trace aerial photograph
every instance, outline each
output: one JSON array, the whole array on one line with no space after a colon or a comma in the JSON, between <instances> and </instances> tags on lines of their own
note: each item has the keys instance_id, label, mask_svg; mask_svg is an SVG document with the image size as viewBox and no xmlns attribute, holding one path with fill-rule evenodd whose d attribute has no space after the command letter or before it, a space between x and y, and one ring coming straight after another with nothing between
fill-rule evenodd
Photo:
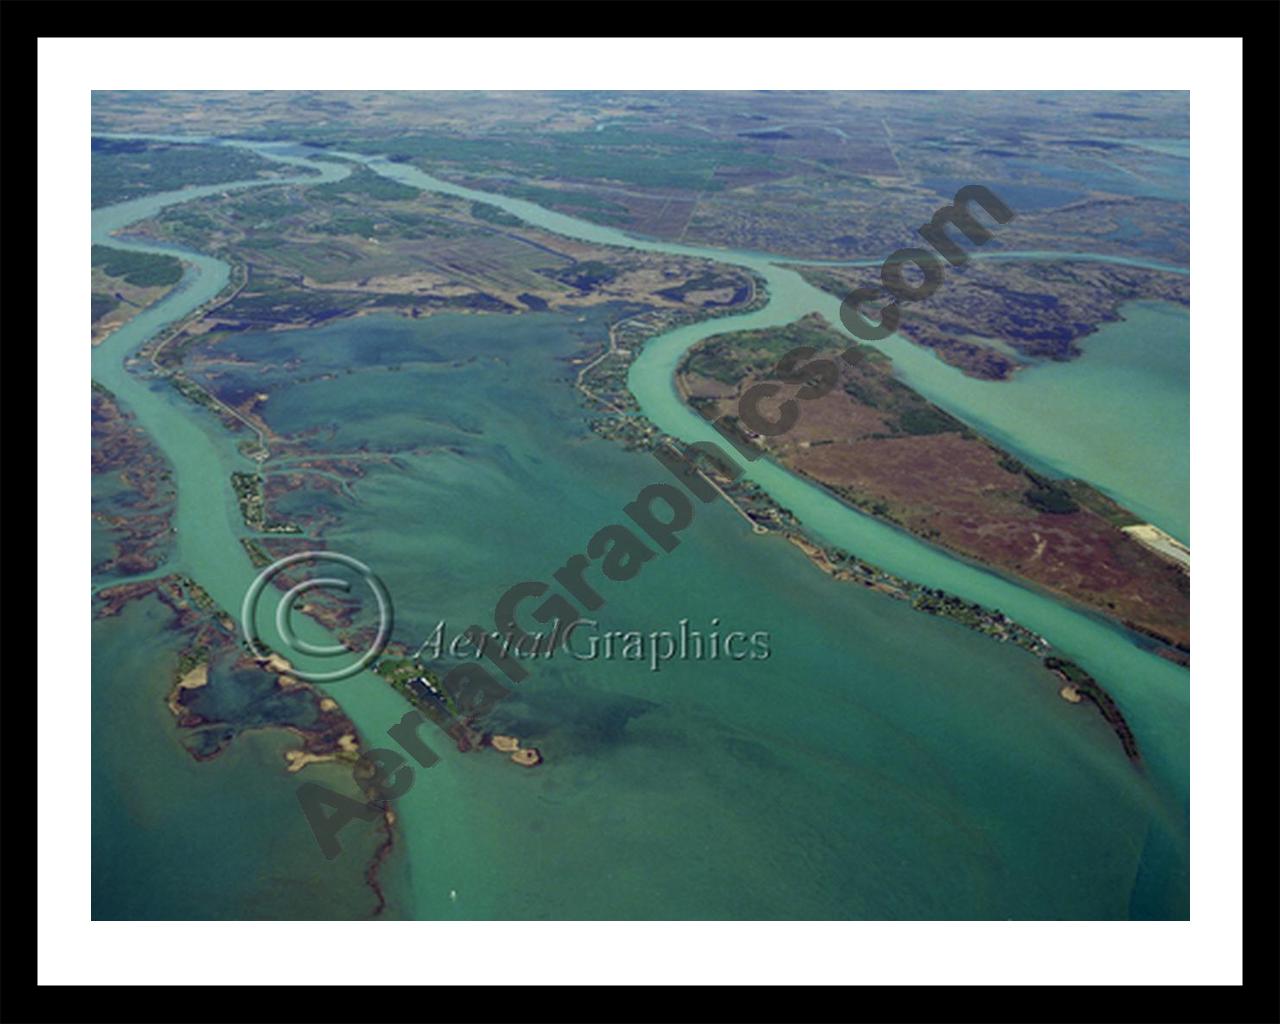
<instances>
[{"instance_id":1,"label":"aerial photograph","mask_svg":"<svg viewBox=\"0 0 1280 1024\"><path fill-rule=\"evenodd\" d=\"M1190 93L1183 91L96 91L91 102L92 590L91 904L93 921L1188 921L1190 914Z\"/></svg>"}]
</instances>

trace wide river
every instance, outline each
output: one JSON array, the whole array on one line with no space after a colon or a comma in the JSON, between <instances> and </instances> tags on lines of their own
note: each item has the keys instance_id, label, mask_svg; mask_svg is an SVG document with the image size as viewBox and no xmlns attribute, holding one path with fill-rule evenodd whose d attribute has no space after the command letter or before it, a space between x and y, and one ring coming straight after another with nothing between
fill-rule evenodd
<instances>
[{"instance_id":1,"label":"wide river","mask_svg":"<svg viewBox=\"0 0 1280 1024\"><path fill-rule=\"evenodd\" d=\"M1090 481L1189 543L1187 512L1186 316L1161 305L1134 304L1125 309L1126 320L1085 341L1085 356L1072 363L1033 367L1009 383L975 382L898 336L879 342L905 380L959 418L970 422L1036 464ZM892 572L999 609L1036 631L1095 675L1117 699L1137 734L1160 822L1147 834L1134 888L1133 913L1160 917L1185 915L1189 674L1145 650L1132 635L1096 617L942 552L855 510L763 459L748 468L746 473L820 537ZM243 464L232 439L202 425L166 388L150 384L126 367L126 359L149 338L216 295L228 283L229 266L207 255L114 236L130 225L200 196L282 182L243 181L158 195L93 211L93 242L127 249L178 254L189 266L175 290L120 328L93 351L93 377L116 393L172 462L179 496L172 568L192 574L224 608L237 610L254 574L238 542L242 525L228 511L227 476ZM688 325L650 341L632 367L628 383L646 415L663 430L686 441L717 440L715 433L680 401L673 386L673 370L688 347L711 334L785 324L816 311L838 325L839 300L812 287L775 256L643 240L522 201L458 186L401 163L351 154L335 154L363 162L379 174L420 189L489 203L549 232L603 245L699 257L748 268L766 281L769 303L757 312ZM404 713L400 699L371 679L343 684L341 704L366 734L377 736ZM312 184L345 176L344 165L307 159L308 150L277 144L248 145L264 157L320 172L290 180ZM996 258L1054 261L1088 259L1183 270L1086 253L1002 252ZM453 776L434 770L432 812L448 811ZM401 817L411 846L430 837L411 804ZM318 643L324 638L317 628L302 622L299 633ZM435 903L419 903L421 916L443 914ZM280 644L266 627L265 642ZM964 287L959 276L944 286Z\"/></svg>"}]
</instances>

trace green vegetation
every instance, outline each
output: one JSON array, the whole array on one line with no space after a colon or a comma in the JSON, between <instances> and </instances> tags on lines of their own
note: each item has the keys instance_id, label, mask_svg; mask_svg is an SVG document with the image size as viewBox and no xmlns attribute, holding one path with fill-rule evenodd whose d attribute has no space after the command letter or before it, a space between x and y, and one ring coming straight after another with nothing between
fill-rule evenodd
<instances>
[{"instance_id":1,"label":"green vegetation","mask_svg":"<svg viewBox=\"0 0 1280 1024\"><path fill-rule=\"evenodd\" d=\"M418 197L420 190L388 179L361 165L345 178L329 183L311 187L311 195L326 198L355 195L378 200L410 200Z\"/></svg>"},{"instance_id":2,"label":"green vegetation","mask_svg":"<svg viewBox=\"0 0 1280 1024\"><path fill-rule=\"evenodd\" d=\"M418 134L389 139L335 139L348 149L432 165L445 163L478 173L492 173L495 168L509 168L525 176L574 180L618 182L641 188L667 188L716 191L727 186L715 179L717 169L753 169L769 167L769 158L762 153L746 151L737 142L611 125L603 131L557 132L532 139L528 134L495 135L481 138L467 138L445 134Z\"/></svg>"},{"instance_id":3,"label":"green vegetation","mask_svg":"<svg viewBox=\"0 0 1280 1024\"><path fill-rule=\"evenodd\" d=\"M232 472L232 483L243 519L246 525L253 529L268 533L281 534L294 534L303 532L297 524L286 522L265 520L266 510L261 477L256 473L237 472Z\"/></svg>"},{"instance_id":4,"label":"green vegetation","mask_svg":"<svg viewBox=\"0 0 1280 1024\"><path fill-rule=\"evenodd\" d=\"M390 682L403 682L423 674L423 668L416 660L409 658L397 659L387 658L382 660L375 666L374 671L383 678Z\"/></svg>"},{"instance_id":5,"label":"green vegetation","mask_svg":"<svg viewBox=\"0 0 1280 1024\"><path fill-rule=\"evenodd\" d=\"M253 473L233 472L231 477L234 490L244 522L253 529L261 529L264 519L264 502L260 475Z\"/></svg>"},{"instance_id":6,"label":"green vegetation","mask_svg":"<svg viewBox=\"0 0 1280 1024\"><path fill-rule=\"evenodd\" d=\"M969 628L991 633L993 626L1012 625L1000 612L990 610L975 602L968 602L963 599L942 590L921 586L912 600L912 606L918 610L950 618Z\"/></svg>"},{"instance_id":7,"label":"green vegetation","mask_svg":"<svg viewBox=\"0 0 1280 1024\"><path fill-rule=\"evenodd\" d=\"M782 327L717 336L695 347L680 366L679 373L695 373L731 385L745 385L748 380L777 379L775 369L780 359L795 348L808 347L832 360L837 353L848 352L841 382L844 391L857 403L882 411L889 431L880 437L927 435L951 432L969 433L965 425L892 376L890 359L870 346L848 343L847 338L816 317L809 317Z\"/></svg>"},{"instance_id":8,"label":"green vegetation","mask_svg":"<svg viewBox=\"0 0 1280 1024\"><path fill-rule=\"evenodd\" d=\"M567 267L543 272L552 278L582 291L587 291L616 278L618 272L614 267L600 261L579 261Z\"/></svg>"},{"instance_id":9,"label":"green vegetation","mask_svg":"<svg viewBox=\"0 0 1280 1024\"><path fill-rule=\"evenodd\" d=\"M734 289L735 295L742 289L742 294L746 294L745 289L747 282L734 274L712 270L697 274L680 285L660 290L658 294L674 300L684 302L689 292L712 291L729 288Z\"/></svg>"},{"instance_id":10,"label":"green vegetation","mask_svg":"<svg viewBox=\"0 0 1280 1024\"><path fill-rule=\"evenodd\" d=\"M512 197L527 200L549 208L565 210L584 219L611 226L626 226L632 223L632 217L624 205L584 190L551 188L511 183L506 181L486 181L493 191L499 191Z\"/></svg>"},{"instance_id":11,"label":"green vegetation","mask_svg":"<svg viewBox=\"0 0 1280 1024\"><path fill-rule=\"evenodd\" d=\"M694 373L729 384L744 383L748 376L764 378L769 376L783 355L798 347L806 346L821 352L843 349L844 338L813 317L807 317L799 321L781 327L715 336L694 347L679 366L678 373Z\"/></svg>"},{"instance_id":12,"label":"green vegetation","mask_svg":"<svg viewBox=\"0 0 1280 1024\"><path fill-rule=\"evenodd\" d=\"M378 234L383 223L368 214L337 214L326 222L309 226L308 230L313 233L337 236L357 236L363 238L369 238ZM275 249L283 246L287 243L282 238L247 238L240 243L244 247L258 250Z\"/></svg>"},{"instance_id":13,"label":"green vegetation","mask_svg":"<svg viewBox=\"0 0 1280 1024\"><path fill-rule=\"evenodd\" d=\"M197 667L208 662L210 651L209 645L202 643L198 643L180 652L175 672L175 681L181 679Z\"/></svg>"},{"instance_id":14,"label":"green vegetation","mask_svg":"<svg viewBox=\"0 0 1280 1024\"><path fill-rule=\"evenodd\" d=\"M1062 484L1029 470L1025 470L1025 475L1034 485L1024 493L1023 500L1034 509L1052 514L1070 514L1078 511L1080 507L1071 494Z\"/></svg>"},{"instance_id":15,"label":"green vegetation","mask_svg":"<svg viewBox=\"0 0 1280 1024\"><path fill-rule=\"evenodd\" d=\"M858 379L851 379L843 382L843 391L859 404L871 408L879 408L879 402L874 390Z\"/></svg>"},{"instance_id":16,"label":"green vegetation","mask_svg":"<svg viewBox=\"0 0 1280 1024\"><path fill-rule=\"evenodd\" d=\"M218 610L217 604L208 592L193 579L186 576L179 576L179 581L189 598L196 607L202 611L213 611Z\"/></svg>"},{"instance_id":17,"label":"green vegetation","mask_svg":"<svg viewBox=\"0 0 1280 1024\"><path fill-rule=\"evenodd\" d=\"M1054 480L1033 471L1014 456L1003 453L997 463L1008 472L1025 476L1033 486L1024 492L1023 500L1034 509L1053 514L1072 514L1083 506L1101 515L1114 525L1121 526L1142 522L1137 517L1082 481L1070 480Z\"/></svg>"},{"instance_id":18,"label":"green vegetation","mask_svg":"<svg viewBox=\"0 0 1280 1024\"><path fill-rule=\"evenodd\" d=\"M933 405L924 402L904 408L899 415L898 424L904 433L914 435L924 435L963 431L965 426L953 417Z\"/></svg>"},{"instance_id":19,"label":"green vegetation","mask_svg":"<svg viewBox=\"0 0 1280 1024\"><path fill-rule=\"evenodd\" d=\"M199 212L194 208L200 201L193 204L184 204L167 208L158 214L157 221L164 226L168 235L172 240L192 246L206 252L216 252L218 247L214 240L214 235L225 226L206 214Z\"/></svg>"},{"instance_id":20,"label":"green vegetation","mask_svg":"<svg viewBox=\"0 0 1280 1024\"><path fill-rule=\"evenodd\" d=\"M1146 521L1125 508L1086 482L1078 480L1064 480L1059 482L1059 486L1068 492L1079 505L1097 514L1117 528L1142 524Z\"/></svg>"},{"instance_id":21,"label":"green vegetation","mask_svg":"<svg viewBox=\"0 0 1280 1024\"><path fill-rule=\"evenodd\" d=\"M392 689L405 699L408 703L434 720L442 721L441 707L451 715L458 716L459 710L451 694L440 685L440 679L435 672L425 667L415 659L388 659L381 660L373 670L390 684ZM429 685L428 693L424 693L420 684L415 684L410 681L420 678L426 680Z\"/></svg>"},{"instance_id":22,"label":"green vegetation","mask_svg":"<svg viewBox=\"0 0 1280 1024\"><path fill-rule=\"evenodd\" d=\"M194 186L253 179L268 171L274 172L275 164L247 150L232 147L106 139L97 138L92 141L92 206L96 208L152 194Z\"/></svg>"},{"instance_id":23,"label":"green vegetation","mask_svg":"<svg viewBox=\"0 0 1280 1024\"><path fill-rule=\"evenodd\" d=\"M222 414L222 408L213 396L201 386L188 378L178 375L172 375L170 380L174 387L187 399L216 413Z\"/></svg>"},{"instance_id":24,"label":"green vegetation","mask_svg":"<svg viewBox=\"0 0 1280 1024\"><path fill-rule=\"evenodd\" d=\"M253 190L237 197L230 207L232 219L246 219L251 221L273 224L283 218L301 213L307 209L306 204L286 194L283 188L262 190ZM185 222L210 229L218 227L216 222L202 214L189 211L179 217ZM185 207L177 207L175 211L183 211Z\"/></svg>"},{"instance_id":25,"label":"green vegetation","mask_svg":"<svg viewBox=\"0 0 1280 1024\"><path fill-rule=\"evenodd\" d=\"M438 217L394 207L371 209L366 206L358 206L345 199L336 198L337 207L315 207L319 210L332 211L325 221L308 224L305 230L312 234L343 236L416 239L465 237L474 232L468 226ZM274 243L271 248L294 244L272 236ZM247 239L240 244L249 245L253 239Z\"/></svg>"},{"instance_id":26,"label":"green vegetation","mask_svg":"<svg viewBox=\"0 0 1280 1024\"><path fill-rule=\"evenodd\" d=\"M137 287L156 287L176 284L182 278L182 264L176 257L155 254L134 252L94 244L91 251L91 265L102 270L108 276L119 278Z\"/></svg>"},{"instance_id":27,"label":"green vegetation","mask_svg":"<svg viewBox=\"0 0 1280 1024\"><path fill-rule=\"evenodd\" d=\"M1044 665L1056 674L1083 697L1093 703L1121 741L1127 755L1133 760L1138 760L1140 756L1136 740L1122 713L1112 698L1089 673L1080 666L1068 660L1051 655L1044 658Z\"/></svg>"},{"instance_id":28,"label":"green vegetation","mask_svg":"<svg viewBox=\"0 0 1280 1024\"><path fill-rule=\"evenodd\" d=\"M300 289L281 278L265 275L256 275L250 289L243 291L224 307L221 314L243 323L267 326L279 323L304 322L331 317L337 309L356 308L369 302L368 297L347 293Z\"/></svg>"},{"instance_id":29,"label":"green vegetation","mask_svg":"<svg viewBox=\"0 0 1280 1024\"><path fill-rule=\"evenodd\" d=\"M1045 658L1046 667L1061 674L1070 684L1082 687L1096 682L1083 668L1073 662L1054 656Z\"/></svg>"},{"instance_id":30,"label":"green vegetation","mask_svg":"<svg viewBox=\"0 0 1280 1024\"><path fill-rule=\"evenodd\" d=\"M475 219L503 226L518 226L524 223L521 219L491 204L480 202L474 202L470 209L470 215Z\"/></svg>"},{"instance_id":31,"label":"green vegetation","mask_svg":"<svg viewBox=\"0 0 1280 1024\"><path fill-rule=\"evenodd\" d=\"M240 542L248 554L254 568L262 568L270 564L274 560L258 541L253 538L240 538Z\"/></svg>"},{"instance_id":32,"label":"green vegetation","mask_svg":"<svg viewBox=\"0 0 1280 1024\"><path fill-rule=\"evenodd\" d=\"M95 323L100 319L115 309L120 303L112 295L103 293L93 292L91 296L91 323Z\"/></svg>"},{"instance_id":33,"label":"green vegetation","mask_svg":"<svg viewBox=\"0 0 1280 1024\"><path fill-rule=\"evenodd\" d=\"M253 439L245 439L238 443L237 450L247 458L259 462L265 459L268 453L267 449L262 445L260 441L255 438Z\"/></svg>"},{"instance_id":34,"label":"green vegetation","mask_svg":"<svg viewBox=\"0 0 1280 1024\"><path fill-rule=\"evenodd\" d=\"M1026 491L1023 496L1026 503L1037 510L1052 514L1070 514L1078 511L1079 507L1066 491L1056 488L1045 489L1039 488L1033 488Z\"/></svg>"}]
</instances>

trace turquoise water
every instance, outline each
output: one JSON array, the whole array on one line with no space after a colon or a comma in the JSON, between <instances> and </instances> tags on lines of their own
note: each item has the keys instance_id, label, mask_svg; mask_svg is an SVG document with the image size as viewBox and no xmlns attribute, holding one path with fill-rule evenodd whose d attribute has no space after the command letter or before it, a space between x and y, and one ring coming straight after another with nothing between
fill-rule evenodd
<instances>
[{"instance_id":1,"label":"turquoise water","mask_svg":"<svg viewBox=\"0 0 1280 1024\"><path fill-rule=\"evenodd\" d=\"M549 762L531 773L492 755L464 755L433 742L442 758L399 803L412 860L415 915L422 917L1125 917L1147 832L1170 827L1150 782L1134 771L1097 715L1059 700L1052 680L1032 657L816 572L785 540L756 538L727 505L700 507L684 543L625 583L601 582L600 630L674 631L680 617L705 634L717 617L725 628L772 633L772 656L764 661L668 663L655 674L643 662L541 661L497 714L497 725L540 747ZM265 413L274 430L292 434L342 424L330 450L361 444L403 446L398 468L371 468L329 544L377 567L396 601L397 637L422 643L443 618L448 636L474 621L488 624L496 596L519 579L545 579L647 484L667 477L655 460L598 440L579 422L578 403L557 360L581 351L585 337L601 335L608 310L581 324L569 316L385 318L341 322L303 333L234 335L219 344L230 358L306 354L304 367L262 381L272 394ZM396 352L397 373L349 358L354 345ZM302 380L331 365L354 365L340 381ZM342 700L367 684L353 679L330 688ZM431 396L425 415L404 415L424 395ZM1063 837L1060 821L1087 822Z\"/></svg>"},{"instance_id":2,"label":"turquoise water","mask_svg":"<svg viewBox=\"0 0 1280 1024\"><path fill-rule=\"evenodd\" d=\"M377 901L361 877L377 837L351 830L351 856L327 862L319 858L295 797L297 780L283 771L283 752L297 742L281 732L246 733L215 760L199 764L186 752L166 703L180 636L167 630L172 613L154 600L129 605L119 618L94 622L92 644L92 915L95 920L264 920L296 918L366 918ZM405 891L407 864L394 854L381 873L392 892ZM312 780L355 795L345 774L329 766L311 766L318 774Z\"/></svg>"},{"instance_id":3,"label":"turquoise water","mask_svg":"<svg viewBox=\"0 0 1280 1024\"><path fill-rule=\"evenodd\" d=\"M1166 303L1136 302L1121 307L1122 321L1107 324L1080 343L1085 355L1070 363L1044 362L1021 371L1009 382L980 381L921 364L914 384L1005 447L1063 476L1084 478L1189 545L1190 541L1189 446L1189 319L1185 308Z\"/></svg>"},{"instance_id":4,"label":"turquoise water","mask_svg":"<svg viewBox=\"0 0 1280 1024\"><path fill-rule=\"evenodd\" d=\"M893 357L898 375L948 410L1005 438L1017 438L1017 449L1035 461L1096 483L1128 506L1145 511L1154 523L1185 540L1188 500L1185 453L1188 441L1186 394L1170 395L1168 378L1190 365L1186 312L1168 306L1165 338L1145 321L1124 331L1111 330L1085 342L1093 353L1118 340L1123 351L1114 361L1081 359L1061 365L1055 374L1042 369L1010 384L975 381L938 359L932 353L896 335L873 344ZM649 344L631 369L630 383L650 419L667 428L650 407L662 401L664 415L677 417L666 396L675 394L669 382L680 352L696 341L713 334L787 324L816 311L838 326L840 300L812 286L768 255L651 241L541 208L532 203L468 189L435 178L408 165L344 154L403 184L498 205L530 223L562 235L601 244L712 259L749 268L766 280L770 302L758 312L693 325ZM1094 261L1186 274L1184 268L1142 259L1073 252L980 252L976 258L1027 261ZM1149 379L1142 374L1142 361L1153 356L1162 364ZM879 265L881 258L841 261L841 265ZM943 286L963 289L963 276L954 274ZM1139 426L1120 435L1110 429L1118 422ZM1110 410L1101 426L1096 418L1099 410ZM683 419L687 430L696 417Z\"/></svg>"},{"instance_id":5,"label":"turquoise water","mask_svg":"<svg viewBox=\"0 0 1280 1024\"><path fill-rule=\"evenodd\" d=\"M670 629L678 618L773 631L776 651L767 662L673 665L656 674L628 662L547 662L500 711L548 755L548 764L528 773L494 755L461 755L433 743L442 758L399 803L412 880L399 895L421 917L1174 917L1186 915L1187 676L1104 623L954 559L853 511L773 466L758 463L750 473L817 533L893 571L1001 608L1086 665L1113 692L1134 725L1146 756L1145 772L1135 772L1098 716L1060 701L1050 678L1032 657L818 573L786 542L758 538L723 504L700 508L686 543L610 593L600 618L617 629ZM402 348L490 355L467 369L410 359L401 374L364 366L323 395L280 381L267 410L276 429L297 429L338 406L344 443L364 437L462 449L407 454L404 471L373 470L330 546L365 559L388 581L403 628L428 629L439 619L488 622L495 597L513 581L547 576L661 471L650 457L629 454L586 433L558 357L581 349L580 326L550 314L517 318L363 319L258 342L301 345L317 363L377 332ZM216 293L226 278L219 262L197 257L179 292L131 321L95 351L94 373L136 413L178 470L177 561L228 608L236 608L253 574L236 541L242 529L225 478L239 463L232 439L206 414L123 370L121 359L166 322ZM782 323L839 305L764 257L643 242L524 203L437 182L407 166L373 160L371 167L405 182L489 201L553 231L606 243L697 254L750 266L769 280L771 303L758 313L682 329L651 342L632 369L631 387L654 422L688 441L712 435L673 395L669 372L687 345L712 332ZM405 711L402 701L365 675L333 688L366 737L377 737ZM95 238L191 193L146 199L95 213ZM914 385L943 364L897 338L884 345ZM951 371L930 395L963 416L964 378ZM1064 449L1099 477L1111 456L1070 442ZM1052 463L1052 438L1031 437L1018 450ZM1067 384L1043 389L1048 410L1071 405Z\"/></svg>"},{"instance_id":6,"label":"turquoise water","mask_svg":"<svg viewBox=\"0 0 1280 1024\"><path fill-rule=\"evenodd\" d=\"M361 880L364 852L372 851L372 830L350 829L351 856L337 869L319 857L293 795L298 780L283 773L283 749L297 744L280 733L242 736L217 760L198 765L186 753L165 702L177 653L163 631L169 612L148 601L148 618L131 611L124 617L96 624L93 673L94 715L94 916L103 918L272 917L365 917L374 902ZM207 413L189 404L163 382L149 382L125 368L125 359L149 337L217 294L228 281L229 267L210 257L183 251L186 273L177 288L117 330L93 351L93 378L113 391L170 461L178 491L173 551L161 571L194 575L223 608L236 611L255 574L237 542L243 528L227 478L245 465L231 436ZM111 232L195 196L263 184L253 181L163 194L93 211L93 241L141 251L172 251L140 241L120 242ZM370 684L344 696L343 704L359 724L397 720L403 702L383 686ZM388 867L388 890L393 896L407 889L407 866ZM299 633L316 642L324 636L304 619ZM316 779L340 786L333 770L322 766ZM265 627L263 641L284 649L271 626ZM325 177L340 178L346 170L326 164Z\"/></svg>"}]
</instances>

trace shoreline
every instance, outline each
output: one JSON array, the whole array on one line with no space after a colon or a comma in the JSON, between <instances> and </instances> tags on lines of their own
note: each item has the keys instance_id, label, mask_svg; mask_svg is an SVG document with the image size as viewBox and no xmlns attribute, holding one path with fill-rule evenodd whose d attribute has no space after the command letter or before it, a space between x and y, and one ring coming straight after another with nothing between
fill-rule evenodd
<instances>
[{"instance_id":1,"label":"shoreline","mask_svg":"<svg viewBox=\"0 0 1280 1024\"><path fill-rule=\"evenodd\" d=\"M1074 663L1053 655L1050 641L1005 615L941 590L891 574L834 545L827 545L809 536L800 523L759 486L745 479L729 480L721 477L703 461L700 473L751 526L754 535L780 534L802 551L813 566L840 582L856 582L894 599L909 601L915 610L952 620L1000 642L1012 642L1040 660L1057 678L1063 678L1049 663L1068 665L1085 675L1093 686L1085 695L1113 729L1131 762L1138 762L1136 739L1111 695ZM587 401L605 405L617 422L599 426L599 417L588 417L593 433L630 449L651 450L661 443L681 450L681 442L662 431L645 416L628 388L629 410L602 399L586 387L578 386ZM624 371L629 369L645 343L674 329L671 325L661 325L630 344L624 351L607 351L605 355L625 356ZM976 563L940 545L946 554L993 573L999 570ZM687 396L677 372L673 386L687 408ZM1075 605L1068 597L1046 591L1055 601ZM740 506L733 494L746 491ZM835 494L831 494L845 506L859 512ZM592 366L593 370L606 361L601 357Z\"/></svg>"},{"instance_id":2,"label":"shoreline","mask_svg":"<svg viewBox=\"0 0 1280 1024\"><path fill-rule=\"evenodd\" d=\"M1165 531L1151 523L1142 523L1120 528L1141 544L1182 568L1190 576L1190 548Z\"/></svg>"},{"instance_id":3,"label":"shoreline","mask_svg":"<svg viewBox=\"0 0 1280 1024\"><path fill-rule=\"evenodd\" d=\"M154 595L174 616L168 627L190 637L173 669L173 684L163 698L181 738L184 733L198 740L215 732L222 734L211 747L180 742L186 754L199 763L217 759L239 736L253 732L283 732L299 738L301 745L283 751L283 770L291 776L311 764L355 763L362 751L359 728L336 700L314 686L289 674L294 666L275 651L260 659L239 653L235 624L196 581L176 573L164 577L103 587L95 596L95 618L116 617L127 603ZM318 716L313 726L305 727L293 721L211 719L187 707L182 697L218 685L210 672L213 658L233 658L227 669L254 668L273 678L263 686L305 694L314 701ZM384 836L365 868L363 878L377 900L370 917L380 917L389 904L379 878L380 869L396 843L395 814L385 805L377 828Z\"/></svg>"}]
</instances>

